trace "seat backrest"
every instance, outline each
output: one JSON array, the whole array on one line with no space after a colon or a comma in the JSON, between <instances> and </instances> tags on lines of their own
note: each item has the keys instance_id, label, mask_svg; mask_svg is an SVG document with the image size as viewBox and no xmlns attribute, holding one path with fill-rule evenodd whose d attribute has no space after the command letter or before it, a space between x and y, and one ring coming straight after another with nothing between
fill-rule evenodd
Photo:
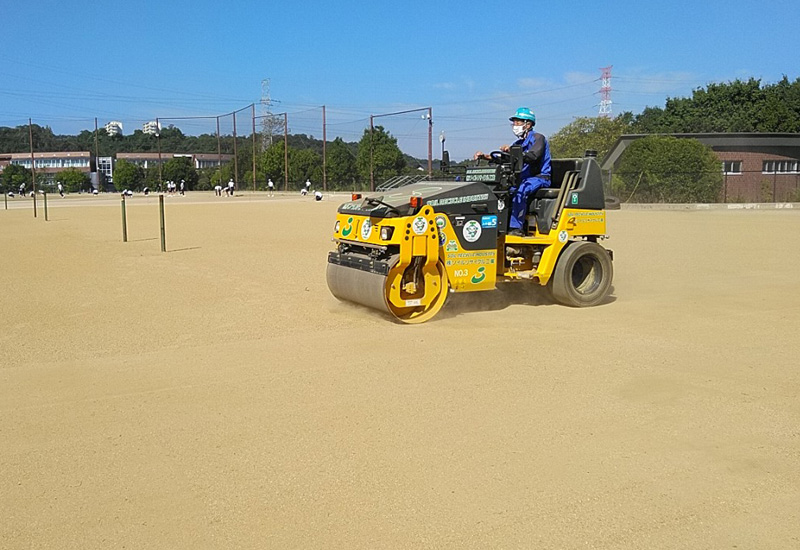
<instances>
[{"instance_id":1,"label":"seat backrest","mask_svg":"<svg viewBox=\"0 0 800 550\"><path fill-rule=\"evenodd\" d=\"M557 188L562 186L566 172L580 170L580 159L553 159L551 162L551 181L550 188Z\"/></svg>"}]
</instances>

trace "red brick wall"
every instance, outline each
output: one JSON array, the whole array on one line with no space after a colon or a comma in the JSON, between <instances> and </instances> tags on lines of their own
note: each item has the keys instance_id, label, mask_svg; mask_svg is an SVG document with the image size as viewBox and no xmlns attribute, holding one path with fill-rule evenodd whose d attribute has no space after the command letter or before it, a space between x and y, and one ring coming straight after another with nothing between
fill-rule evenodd
<instances>
[{"instance_id":1,"label":"red brick wall","mask_svg":"<svg viewBox=\"0 0 800 550\"><path fill-rule=\"evenodd\" d=\"M763 160L797 160L792 158L778 155L753 152L724 152L714 151L721 161L742 161L742 174L729 174L724 176L723 195L720 200L724 202L790 202L800 200L800 174L762 174Z\"/></svg>"}]
</instances>

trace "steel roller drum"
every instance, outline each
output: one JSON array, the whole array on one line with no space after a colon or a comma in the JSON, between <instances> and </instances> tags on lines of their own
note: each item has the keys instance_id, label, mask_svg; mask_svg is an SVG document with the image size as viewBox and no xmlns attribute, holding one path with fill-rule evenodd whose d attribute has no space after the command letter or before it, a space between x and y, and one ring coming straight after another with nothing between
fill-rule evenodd
<instances>
[{"instance_id":1,"label":"steel roller drum","mask_svg":"<svg viewBox=\"0 0 800 550\"><path fill-rule=\"evenodd\" d=\"M386 303L386 289L387 276L339 265L328 263L326 275L327 284L332 294L338 299L355 303L394 315Z\"/></svg>"}]
</instances>

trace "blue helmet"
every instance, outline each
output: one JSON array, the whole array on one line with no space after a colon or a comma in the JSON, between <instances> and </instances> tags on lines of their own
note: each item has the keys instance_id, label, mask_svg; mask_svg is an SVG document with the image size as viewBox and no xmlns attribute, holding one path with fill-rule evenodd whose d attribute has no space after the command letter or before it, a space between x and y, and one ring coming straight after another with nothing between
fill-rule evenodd
<instances>
[{"instance_id":1,"label":"blue helmet","mask_svg":"<svg viewBox=\"0 0 800 550\"><path fill-rule=\"evenodd\" d=\"M512 121L516 119L530 121L535 125L536 119L535 115L529 108L525 107L521 107L508 119Z\"/></svg>"}]
</instances>

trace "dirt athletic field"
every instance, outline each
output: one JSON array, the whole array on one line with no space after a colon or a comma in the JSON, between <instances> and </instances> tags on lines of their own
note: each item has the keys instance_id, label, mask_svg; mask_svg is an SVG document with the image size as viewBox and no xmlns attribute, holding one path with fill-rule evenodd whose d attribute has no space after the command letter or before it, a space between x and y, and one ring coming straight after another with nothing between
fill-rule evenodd
<instances>
[{"instance_id":1,"label":"dirt athletic field","mask_svg":"<svg viewBox=\"0 0 800 550\"><path fill-rule=\"evenodd\" d=\"M615 251L614 299L601 307L579 310L552 304L542 293L503 292L454 296L437 319L419 326L398 326L382 315L336 301L327 291L324 273L336 205L345 197L318 202L297 196L219 198L197 194L167 198L167 254L160 252L157 197L133 197L128 205L129 243L122 243L119 197L49 197L49 222L33 217L29 199L16 199L0 212L0 423L0 548L374 549L378 548L503 549L794 549L800 545L800 211L610 211L608 247Z\"/></svg>"}]
</instances>

